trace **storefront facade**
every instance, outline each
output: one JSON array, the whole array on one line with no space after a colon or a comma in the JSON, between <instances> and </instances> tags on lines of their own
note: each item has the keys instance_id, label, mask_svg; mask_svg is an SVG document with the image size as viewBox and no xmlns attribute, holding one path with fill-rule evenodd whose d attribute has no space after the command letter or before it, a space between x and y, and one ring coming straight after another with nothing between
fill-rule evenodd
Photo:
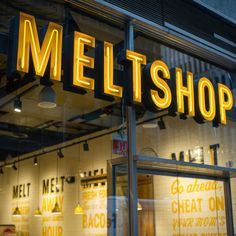
<instances>
[{"instance_id":1,"label":"storefront facade","mask_svg":"<svg viewBox=\"0 0 236 236\"><path fill-rule=\"evenodd\" d=\"M88 236L123 235L200 236L219 236L234 235L236 207L235 168L236 112L235 104L236 94L236 32L235 23L195 2L185 1L129 1L99 1L42 1L35 3L28 1L15 1L11 4L2 3L2 23L0 37L0 73L1 77L0 100L0 235L64 236L81 235Z\"/></svg>"}]
</instances>

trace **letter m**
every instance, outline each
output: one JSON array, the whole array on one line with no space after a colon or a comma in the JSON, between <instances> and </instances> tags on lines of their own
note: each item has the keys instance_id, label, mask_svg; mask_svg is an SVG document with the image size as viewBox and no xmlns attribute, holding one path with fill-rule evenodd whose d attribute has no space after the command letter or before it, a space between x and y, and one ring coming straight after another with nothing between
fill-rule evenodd
<instances>
[{"instance_id":1,"label":"letter m","mask_svg":"<svg viewBox=\"0 0 236 236\"><path fill-rule=\"evenodd\" d=\"M43 194L48 194L49 192L49 179L45 180L43 180Z\"/></svg>"},{"instance_id":2,"label":"letter m","mask_svg":"<svg viewBox=\"0 0 236 236\"><path fill-rule=\"evenodd\" d=\"M13 199L19 198L18 197L18 185L14 186L13 187Z\"/></svg>"},{"instance_id":3,"label":"letter m","mask_svg":"<svg viewBox=\"0 0 236 236\"><path fill-rule=\"evenodd\" d=\"M16 22L12 22L11 37L11 41L13 42L13 46L17 51L17 55L12 58L16 60L15 65L15 69L20 72L29 73L30 57L30 52L32 57L32 65L34 68L36 75L43 77L45 73L50 58L51 56L50 65L50 79L61 81L61 67L62 45L62 41L63 29L61 25L54 23L50 22L48 25L47 30L42 41L41 47L37 28L35 20L33 16L20 12L19 17ZM12 48L9 52L15 53ZM14 32L14 30L18 30L18 33ZM12 37L18 36L16 39ZM18 40L17 42L14 40ZM11 63L10 61L7 62Z\"/></svg>"}]
</instances>

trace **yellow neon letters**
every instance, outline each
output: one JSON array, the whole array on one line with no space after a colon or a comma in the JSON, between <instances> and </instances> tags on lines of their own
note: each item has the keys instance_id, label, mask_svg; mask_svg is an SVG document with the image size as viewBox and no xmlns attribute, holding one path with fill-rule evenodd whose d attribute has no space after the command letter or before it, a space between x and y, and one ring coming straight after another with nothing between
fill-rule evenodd
<instances>
[{"instance_id":1,"label":"yellow neon letters","mask_svg":"<svg viewBox=\"0 0 236 236\"><path fill-rule=\"evenodd\" d=\"M178 68L176 68L176 87L177 105L177 110L178 112L183 113L185 112L184 101L184 97L185 95L188 99L188 115L191 116L195 116L194 97L194 91L193 76L191 72L187 72L187 87L185 87L183 86L182 73L182 69Z\"/></svg>"},{"instance_id":2,"label":"yellow neon letters","mask_svg":"<svg viewBox=\"0 0 236 236\"><path fill-rule=\"evenodd\" d=\"M78 32L74 32L74 50L73 71L73 85L75 85L83 88L88 89L94 90L94 80L91 78L84 76L84 67L94 68L94 59L88 56L84 55L84 46L87 45L91 47L95 47L95 38L91 36Z\"/></svg>"},{"instance_id":3,"label":"yellow neon letters","mask_svg":"<svg viewBox=\"0 0 236 236\"><path fill-rule=\"evenodd\" d=\"M32 60L36 75L43 77L50 59L50 79L61 81L62 42L63 30L61 25L50 22L43 40L42 45L40 45L35 19L33 16L24 13L20 13L19 18L19 26L17 59L14 51L12 58L16 59L13 70L10 66L10 70L29 73L29 63L30 55L32 55ZM172 112L186 113L190 116L195 116L195 108L200 108L196 111L201 113L201 118L210 121L215 121L226 125L226 111L232 109L233 105L233 95L229 88L222 84L218 84L218 101L216 105L216 98L213 86L209 79L204 77L199 80L198 85L198 104L195 105L194 96L194 89L193 74L187 71L187 76L186 87L183 82L182 69L176 68L175 74L176 86L176 100L177 108ZM126 60L132 61L133 101L140 103L142 102L142 96L147 99L145 104L150 110L171 108L169 109L175 109L175 105L171 106L173 96L166 80L175 79L170 77L170 72L166 64L159 60L154 61L151 65L146 68L144 75L151 77L151 85L147 84L146 88L150 89L150 92L146 91L142 94L142 82L146 82L145 77L142 81L142 65L146 65L146 56L126 49ZM84 67L94 69L94 58L85 54L85 46L95 48L95 38L80 32L74 32L73 45L73 61L70 63L73 68L73 85L87 89L94 90L95 86L94 79L84 75ZM114 84L113 44L104 41L104 57L103 61L104 65L103 81L105 94L117 97L122 98L123 94L123 87ZM187 110L184 103L185 98L188 100ZM219 114L215 114L218 110L219 105ZM158 73L162 72L162 78ZM67 75L65 75L64 79L67 79Z\"/></svg>"},{"instance_id":4,"label":"yellow neon letters","mask_svg":"<svg viewBox=\"0 0 236 236\"><path fill-rule=\"evenodd\" d=\"M199 107L201 114L205 120L212 121L215 117L216 113L215 94L213 86L211 82L206 78L204 77L200 79L198 83L198 93ZM205 88L207 88L209 96L208 98L209 102L209 107L207 111L206 104L206 99Z\"/></svg>"},{"instance_id":5,"label":"yellow neon letters","mask_svg":"<svg viewBox=\"0 0 236 236\"><path fill-rule=\"evenodd\" d=\"M158 91L151 89L151 92L150 90L152 100L156 106L160 109L164 109L169 107L171 103L172 99L171 91L167 83L163 79L159 77L158 73L160 70L163 74L163 77L166 79L170 79L170 73L168 68L166 64L163 62L159 60L157 60L153 62L150 69L151 78L154 83L156 86L157 87L162 90L164 94L163 98L160 97L158 93Z\"/></svg>"},{"instance_id":6,"label":"yellow neon letters","mask_svg":"<svg viewBox=\"0 0 236 236\"><path fill-rule=\"evenodd\" d=\"M219 83L218 86L219 101L220 117L220 121L222 124L226 124L226 110L230 110L233 106L233 97L232 93L228 87L224 85ZM227 101L226 99L227 96Z\"/></svg>"},{"instance_id":7,"label":"yellow neon letters","mask_svg":"<svg viewBox=\"0 0 236 236\"><path fill-rule=\"evenodd\" d=\"M61 81L61 65L62 45L62 41L63 29L60 25L50 22L47 29L41 49L35 20L33 16L20 12L19 29L18 47L17 60L17 70L23 72L27 73L29 70L29 62L30 50L32 54L33 63L36 75L43 76L45 72L49 59L51 54L50 73L50 78L56 80Z\"/></svg>"},{"instance_id":8,"label":"yellow neon letters","mask_svg":"<svg viewBox=\"0 0 236 236\"><path fill-rule=\"evenodd\" d=\"M123 88L117 85L114 85L113 80L114 82L113 75L113 46L111 43L105 42L104 43L104 93L106 93L106 94L118 97L122 97L123 93Z\"/></svg>"},{"instance_id":9,"label":"yellow neon letters","mask_svg":"<svg viewBox=\"0 0 236 236\"><path fill-rule=\"evenodd\" d=\"M143 55L129 50L126 50L126 59L130 60L132 61L133 69L133 99L136 103L137 102L141 103L141 67L142 63L144 66L146 63L146 56Z\"/></svg>"}]
</instances>

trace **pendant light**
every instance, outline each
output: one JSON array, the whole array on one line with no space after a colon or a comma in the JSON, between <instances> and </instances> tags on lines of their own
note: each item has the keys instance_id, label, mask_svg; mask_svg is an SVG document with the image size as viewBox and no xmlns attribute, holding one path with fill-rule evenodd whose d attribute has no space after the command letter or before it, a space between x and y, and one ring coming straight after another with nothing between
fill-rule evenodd
<instances>
[{"instance_id":1,"label":"pendant light","mask_svg":"<svg viewBox=\"0 0 236 236\"><path fill-rule=\"evenodd\" d=\"M78 203L74 210L74 214L77 215L82 215L84 212L82 207L79 202Z\"/></svg>"},{"instance_id":2,"label":"pendant light","mask_svg":"<svg viewBox=\"0 0 236 236\"><path fill-rule=\"evenodd\" d=\"M37 193L38 199L38 207L35 209L34 214L35 217L39 217L42 216L42 213L39 206L39 194L40 190L39 192L40 186L40 161L39 157L38 160L36 156L35 159L38 161L36 162L35 161L34 159L34 166L35 164L36 163L37 163L36 167L37 166L38 168L38 195Z\"/></svg>"},{"instance_id":3,"label":"pendant light","mask_svg":"<svg viewBox=\"0 0 236 236\"><path fill-rule=\"evenodd\" d=\"M62 213L58 203L56 199L56 201L54 207L52 210L52 214L55 215L61 215ZM57 155L56 159L57 157L57 173L56 182L57 180L56 187L56 193L57 195L58 183L58 161L59 157Z\"/></svg>"},{"instance_id":4,"label":"pendant light","mask_svg":"<svg viewBox=\"0 0 236 236\"><path fill-rule=\"evenodd\" d=\"M21 212L18 206L18 195L17 197L17 205L12 214L14 216L21 216ZM18 157L18 161L17 176L17 187L19 184L19 155Z\"/></svg>"},{"instance_id":5,"label":"pendant light","mask_svg":"<svg viewBox=\"0 0 236 236\"><path fill-rule=\"evenodd\" d=\"M84 213L83 207L81 205L79 201L78 202L74 210L74 214L77 215L83 215ZM80 169L79 172L79 173L77 177L76 194L76 195L78 199L79 186L79 182L81 175L82 177L81 173L82 173ZM80 144L78 144L79 148L79 150L78 157L79 155L78 162L78 168L79 170L79 166L81 162L80 161Z\"/></svg>"},{"instance_id":6,"label":"pendant light","mask_svg":"<svg viewBox=\"0 0 236 236\"><path fill-rule=\"evenodd\" d=\"M15 216L21 216L21 212L18 206L14 209L14 210L12 215Z\"/></svg>"},{"instance_id":7,"label":"pendant light","mask_svg":"<svg viewBox=\"0 0 236 236\"><path fill-rule=\"evenodd\" d=\"M54 208L52 210L52 214L55 215L61 215L61 213L62 213L58 203L56 200Z\"/></svg>"},{"instance_id":8,"label":"pendant light","mask_svg":"<svg viewBox=\"0 0 236 236\"><path fill-rule=\"evenodd\" d=\"M41 217L42 215L42 213L39 207L35 209L34 214L35 217Z\"/></svg>"},{"instance_id":9,"label":"pendant light","mask_svg":"<svg viewBox=\"0 0 236 236\"><path fill-rule=\"evenodd\" d=\"M144 122L142 125L143 128L148 129L153 129L157 127L157 121L158 120L154 119L156 115L157 114L147 111L146 111L143 118Z\"/></svg>"},{"instance_id":10,"label":"pendant light","mask_svg":"<svg viewBox=\"0 0 236 236\"><path fill-rule=\"evenodd\" d=\"M57 106L56 101L56 96L55 92L52 87L48 86L46 86L40 91L39 98L38 106L42 108L49 109L55 108Z\"/></svg>"}]
</instances>

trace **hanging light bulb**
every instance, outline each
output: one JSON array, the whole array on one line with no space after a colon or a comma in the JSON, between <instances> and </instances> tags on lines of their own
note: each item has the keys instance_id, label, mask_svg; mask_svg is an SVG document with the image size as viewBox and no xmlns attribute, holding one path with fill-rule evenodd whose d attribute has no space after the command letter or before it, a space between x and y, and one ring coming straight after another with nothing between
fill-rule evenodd
<instances>
[{"instance_id":1,"label":"hanging light bulb","mask_svg":"<svg viewBox=\"0 0 236 236\"><path fill-rule=\"evenodd\" d=\"M37 207L34 212L34 216L37 217L43 216L42 215L42 213L39 207Z\"/></svg>"},{"instance_id":2,"label":"hanging light bulb","mask_svg":"<svg viewBox=\"0 0 236 236\"><path fill-rule=\"evenodd\" d=\"M14 209L14 210L12 215L15 216L21 216L21 212L18 206Z\"/></svg>"},{"instance_id":3,"label":"hanging light bulb","mask_svg":"<svg viewBox=\"0 0 236 236\"><path fill-rule=\"evenodd\" d=\"M17 198L17 205L15 209L14 210L12 215L15 216L21 216L21 212L18 206L18 196ZM19 186L19 159L20 161L19 156L18 154L18 167L17 169L14 161L14 164L13 169L16 170L18 170L17 175L17 186Z\"/></svg>"},{"instance_id":4,"label":"hanging light bulb","mask_svg":"<svg viewBox=\"0 0 236 236\"><path fill-rule=\"evenodd\" d=\"M58 175L59 168L58 166L59 162L58 164L59 157L57 157L56 160L56 195L60 188L60 186L58 182L58 178L59 174ZM52 208L52 214L55 215L60 215L62 213L58 203L56 200L53 210Z\"/></svg>"},{"instance_id":5,"label":"hanging light bulb","mask_svg":"<svg viewBox=\"0 0 236 236\"><path fill-rule=\"evenodd\" d=\"M52 214L56 215L60 215L62 213L60 208L58 202L56 202L54 208L52 210Z\"/></svg>"},{"instance_id":6,"label":"hanging light bulb","mask_svg":"<svg viewBox=\"0 0 236 236\"><path fill-rule=\"evenodd\" d=\"M83 215L84 213L83 207L80 205L79 200L74 210L74 214L77 215ZM82 178L86 177L85 176L85 175L80 169L79 171L79 175L77 181L76 187L76 191L77 195L78 195L79 183L79 179L80 181L79 177ZM78 158L79 156L78 164L80 164L80 145L78 145L79 149L79 153ZM85 143L87 144L87 140ZM77 199L78 197L78 196L76 196ZM84 144L83 147L84 149ZM88 146L87 149L88 151Z\"/></svg>"},{"instance_id":7,"label":"hanging light bulb","mask_svg":"<svg viewBox=\"0 0 236 236\"><path fill-rule=\"evenodd\" d=\"M38 160L37 155L34 159L34 165L38 167L38 207L35 209L34 214L35 217L39 217L42 216L42 213L39 206L39 194L40 178L40 157Z\"/></svg>"},{"instance_id":8,"label":"hanging light bulb","mask_svg":"<svg viewBox=\"0 0 236 236\"><path fill-rule=\"evenodd\" d=\"M137 210L140 211L142 210L142 206L139 201L137 204Z\"/></svg>"},{"instance_id":9,"label":"hanging light bulb","mask_svg":"<svg viewBox=\"0 0 236 236\"><path fill-rule=\"evenodd\" d=\"M74 210L74 214L77 215L82 215L84 213L83 208L80 204L79 201L78 203Z\"/></svg>"}]
</instances>

